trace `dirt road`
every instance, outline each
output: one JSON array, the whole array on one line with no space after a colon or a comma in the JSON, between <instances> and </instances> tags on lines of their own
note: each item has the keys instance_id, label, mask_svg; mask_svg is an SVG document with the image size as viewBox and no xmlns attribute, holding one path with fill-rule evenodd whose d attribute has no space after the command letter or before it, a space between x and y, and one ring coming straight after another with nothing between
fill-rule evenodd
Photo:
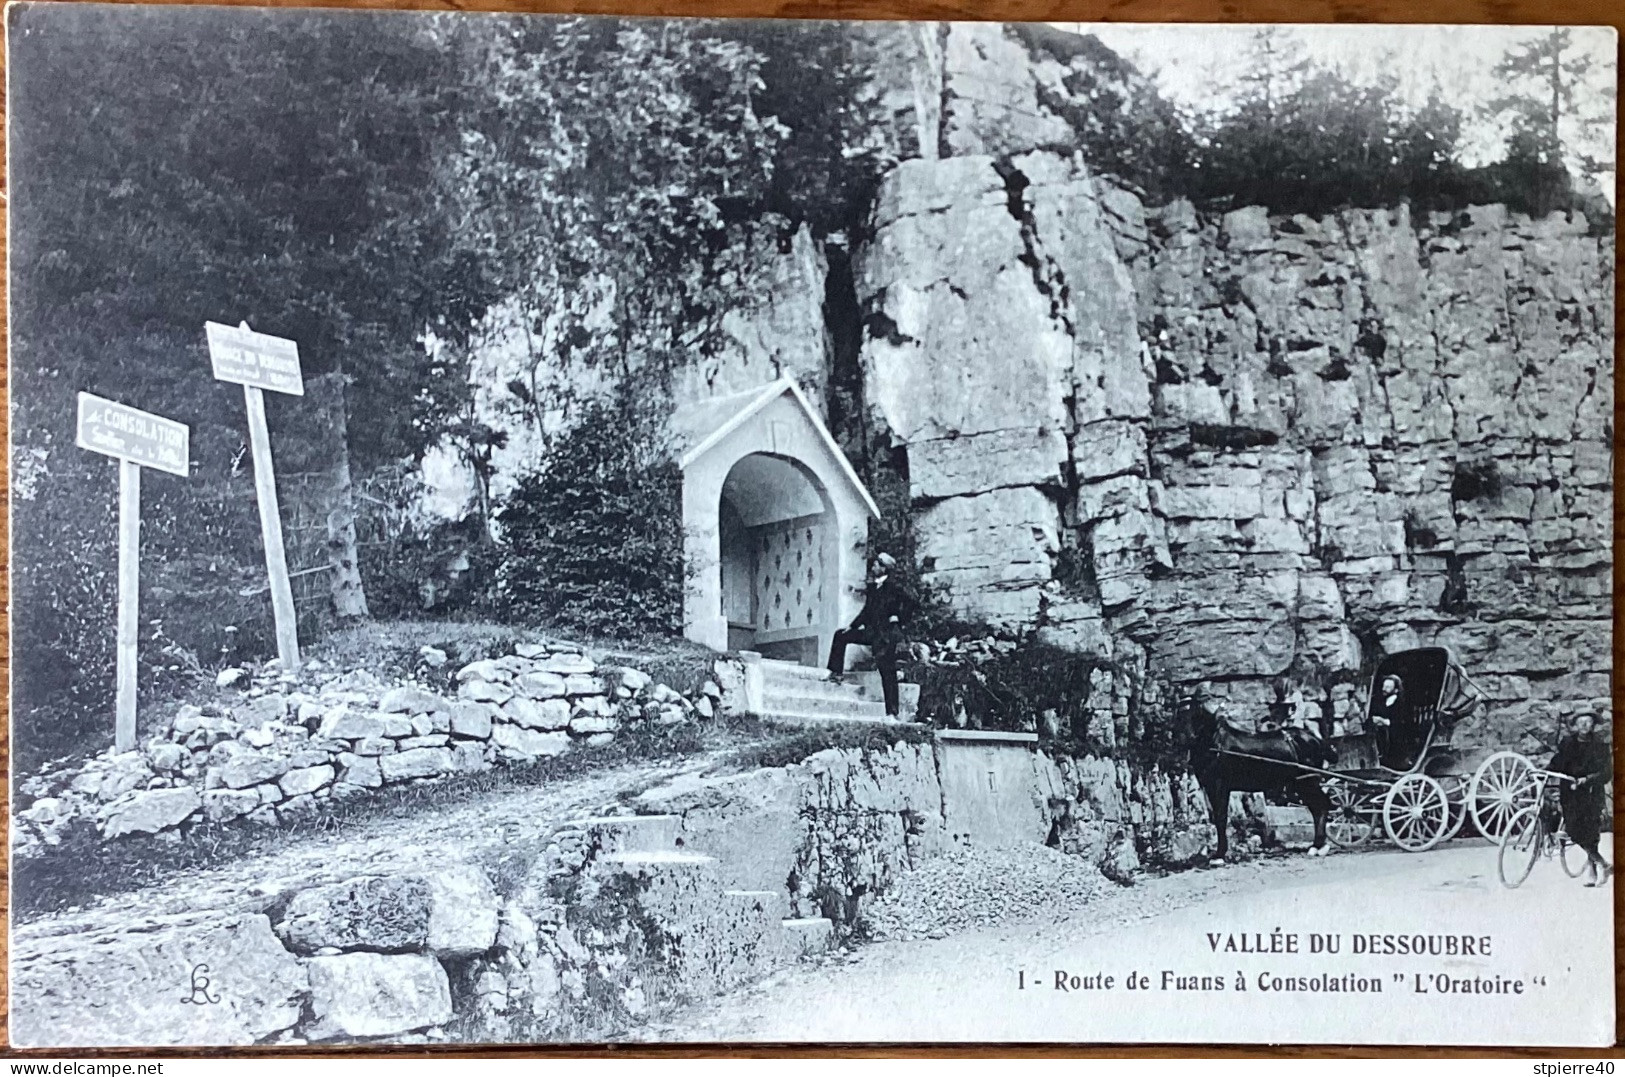
<instances>
[{"instance_id":1,"label":"dirt road","mask_svg":"<svg viewBox=\"0 0 1625 1077\"><path fill-rule=\"evenodd\" d=\"M409 815L382 815L339 837L318 833L291 840L274 851L140 889L103 898L85 908L35 919L15 928L18 938L126 928L142 919L205 910L224 911L261 905L266 895L340 880L360 874L408 870L453 859L482 861L499 870L502 857L520 857L557 823L613 808L621 796L691 770L702 771L717 764L718 755L709 753L663 762L629 764L546 785L510 787Z\"/></svg>"},{"instance_id":2,"label":"dirt road","mask_svg":"<svg viewBox=\"0 0 1625 1077\"><path fill-rule=\"evenodd\" d=\"M1505 890L1496 876L1495 850L1484 842L1462 842L1423 854L1383 851L1318 859L1296 856L1150 878L1064 913L1055 922L1025 922L939 940L877 943L789 969L748 989L692 1008L644 1034L651 1039L794 1041L1188 1041L1577 1043L1612 1041L1612 888L1586 889L1546 861L1519 890ZM1438 935L1437 945L1455 952L1422 957L1368 952L1396 946L1391 936ZM1337 940L1338 954L1311 953L1313 935Z\"/></svg>"}]
</instances>

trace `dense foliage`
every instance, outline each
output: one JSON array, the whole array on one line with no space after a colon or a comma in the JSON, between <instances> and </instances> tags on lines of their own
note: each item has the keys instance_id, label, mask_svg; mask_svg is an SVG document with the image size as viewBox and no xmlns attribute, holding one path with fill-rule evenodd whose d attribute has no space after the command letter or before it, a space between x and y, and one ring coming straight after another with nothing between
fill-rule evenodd
<instances>
[{"instance_id":1,"label":"dense foliage","mask_svg":"<svg viewBox=\"0 0 1625 1077\"><path fill-rule=\"evenodd\" d=\"M523 479L499 515L503 550L497 580L498 604L511 617L528 622L625 638L681 633L684 574L680 473L673 459L658 452L652 422L627 393L607 402L587 402L580 420L562 440L548 468Z\"/></svg>"},{"instance_id":2,"label":"dense foliage","mask_svg":"<svg viewBox=\"0 0 1625 1077\"><path fill-rule=\"evenodd\" d=\"M1038 732L1040 723L1046 723L1045 733L1088 729L1092 675L1102 664L1096 659L1031 638L997 639L966 625L963 637L956 635L945 641L920 645L916 660L909 664L910 678L921 684L920 715L939 725L1019 732Z\"/></svg>"},{"instance_id":3,"label":"dense foliage","mask_svg":"<svg viewBox=\"0 0 1625 1077\"><path fill-rule=\"evenodd\" d=\"M1071 126L1078 150L1095 170L1137 189L1153 204L1184 197L1213 212L1259 204L1276 213L1325 214L1352 207L1392 206L1406 201L1422 209L1451 209L1496 202L1533 215L1580 208L1605 226L1613 211L1596 192L1595 182L1612 178L1613 160L1600 139L1607 125L1609 90L1591 77L1591 63L1573 47L1572 30L1555 29L1511 51L1496 70L1511 92L1470 112L1436 92L1420 105L1406 99L1396 72L1365 82L1308 58L1294 30L1262 27L1252 35L1245 72L1233 85L1216 85L1206 107L1180 107L1166 98L1150 80L1092 36L1067 34L1046 25L1021 25L1009 30L1036 56L1068 65L1062 91L1039 84L1039 102ZM1468 164L1464 131L1469 124L1498 123L1506 135L1503 153L1486 163Z\"/></svg>"},{"instance_id":4,"label":"dense foliage","mask_svg":"<svg viewBox=\"0 0 1625 1077\"><path fill-rule=\"evenodd\" d=\"M240 321L298 341L307 385L329 372L352 381L348 440L313 426L315 396L267 400L290 527L294 474L350 452L360 468L410 452L445 397L464 391L459 379L435 365L418 340L427 328L451 338L466 330L482 303L481 277L457 231L436 159L455 137L459 58L430 22L404 23L381 35L376 20L362 15L88 7L12 12L12 341L14 453L30 481L15 497L16 587L16 714L28 722L35 706L54 705L37 720L57 738L90 743L105 734L111 676L116 467L73 446L75 393L89 390L183 421L191 427L192 474L187 480L148 472L143 490L143 682L263 652L270 621L241 390L211 378L202 323Z\"/></svg>"}]
</instances>

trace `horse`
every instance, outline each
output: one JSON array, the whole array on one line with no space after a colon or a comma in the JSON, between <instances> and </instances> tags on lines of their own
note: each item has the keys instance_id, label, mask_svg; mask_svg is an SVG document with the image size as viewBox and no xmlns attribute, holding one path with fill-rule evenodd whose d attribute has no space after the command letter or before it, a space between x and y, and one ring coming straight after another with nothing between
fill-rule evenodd
<instances>
[{"instance_id":1,"label":"horse","mask_svg":"<svg viewBox=\"0 0 1625 1077\"><path fill-rule=\"evenodd\" d=\"M1218 837L1216 853L1210 864L1224 864L1229 845L1228 824L1231 792L1293 791L1310 812L1314 823L1314 840L1308 855L1326 856L1327 819L1332 801L1323 788L1321 776L1304 770L1303 766L1323 768L1333 762L1336 754L1313 727L1290 727L1271 733L1249 733L1234 729L1197 704L1192 710L1192 768L1207 798Z\"/></svg>"}]
</instances>

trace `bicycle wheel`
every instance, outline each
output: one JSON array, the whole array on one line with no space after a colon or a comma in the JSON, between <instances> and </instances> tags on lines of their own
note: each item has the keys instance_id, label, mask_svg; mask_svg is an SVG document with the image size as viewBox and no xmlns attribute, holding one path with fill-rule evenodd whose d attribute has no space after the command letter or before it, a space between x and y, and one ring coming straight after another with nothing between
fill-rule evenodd
<instances>
[{"instance_id":1,"label":"bicycle wheel","mask_svg":"<svg viewBox=\"0 0 1625 1077\"><path fill-rule=\"evenodd\" d=\"M1585 851L1571 841L1564 835L1559 838L1560 844L1560 860L1565 871L1571 878L1578 878L1585 870L1589 858Z\"/></svg>"},{"instance_id":2,"label":"bicycle wheel","mask_svg":"<svg viewBox=\"0 0 1625 1077\"><path fill-rule=\"evenodd\" d=\"M1524 809L1510 821L1498 851L1498 871L1503 886L1515 889L1527 879L1542 852L1546 836L1538 806Z\"/></svg>"},{"instance_id":3,"label":"bicycle wheel","mask_svg":"<svg viewBox=\"0 0 1625 1077\"><path fill-rule=\"evenodd\" d=\"M1468 804L1474 822L1481 835L1492 841L1498 841L1507 833L1511 820L1523 809L1535 803L1538 798L1539 785L1535 777L1535 767L1527 758L1515 752L1499 751L1487 758L1476 771L1469 785Z\"/></svg>"}]
</instances>

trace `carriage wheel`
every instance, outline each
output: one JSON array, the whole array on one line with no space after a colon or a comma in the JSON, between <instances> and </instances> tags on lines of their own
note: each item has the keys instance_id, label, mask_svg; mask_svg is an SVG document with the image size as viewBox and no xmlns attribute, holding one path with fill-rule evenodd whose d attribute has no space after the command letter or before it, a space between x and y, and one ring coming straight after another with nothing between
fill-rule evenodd
<instances>
[{"instance_id":1,"label":"carriage wheel","mask_svg":"<svg viewBox=\"0 0 1625 1077\"><path fill-rule=\"evenodd\" d=\"M1451 813L1451 821L1439 843L1443 843L1453 839L1461 832L1469 812L1468 781L1459 775L1442 775L1437 779L1445 790Z\"/></svg>"},{"instance_id":2,"label":"carriage wheel","mask_svg":"<svg viewBox=\"0 0 1625 1077\"><path fill-rule=\"evenodd\" d=\"M1544 827L1538 807L1532 806L1521 811L1511 820L1499 849L1498 870L1503 886L1516 889L1528 877L1541 854L1545 838Z\"/></svg>"},{"instance_id":3,"label":"carriage wheel","mask_svg":"<svg viewBox=\"0 0 1625 1077\"><path fill-rule=\"evenodd\" d=\"M1565 871L1571 878L1577 878L1585 871L1589 858L1585 851L1564 836L1561 840L1560 860Z\"/></svg>"},{"instance_id":4,"label":"carriage wheel","mask_svg":"<svg viewBox=\"0 0 1625 1077\"><path fill-rule=\"evenodd\" d=\"M1327 838L1341 848L1356 848L1365 844L1375 830L1374 810L1369 797L1360 791L1351 783L1343 781L1332 781L1327 790L1331 805L1327 821Z\"/></svg>"},{"instance_id":5,"label":"carriage wheel","mask_svg":"<svg viewBox=\"0 0 1625 1077\"><path fill-rule=\"evenodd\" d=\"M1451 815L1448 797L1438 781L1424 774L1408 774L1399 779L1388 791L1383 800L1382 812L1385 831L1394 843L1409 852L1423 851L1437 844L1447 832Z\"/></svg>"},{"instance_id":6,"label":"carriage wheel","mask_svg":"<svg viewBox=\"0 0 1625 1077\"><path fill-rule=\"evenodd\" d=\"M1513 818L1526 808L1534 805L1538 798L1539 788L1533 764L1518 752L1501 751L1493 754L1480 765L1473 776L1468 793L1469 807L1476 827L1482 836L1498 842L1507 832Z\"/></svg>"}]
</instances>

